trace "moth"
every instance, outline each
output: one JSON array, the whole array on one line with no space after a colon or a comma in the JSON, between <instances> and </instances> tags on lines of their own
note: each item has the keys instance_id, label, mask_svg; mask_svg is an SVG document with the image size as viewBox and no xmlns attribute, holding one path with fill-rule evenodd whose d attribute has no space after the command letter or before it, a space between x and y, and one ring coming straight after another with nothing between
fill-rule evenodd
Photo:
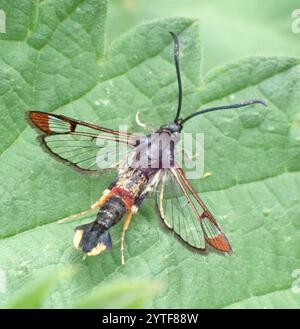
<instances>
[{"instance_id":1,"label":"moth","mask_svg":"<svg viewBox=\"0 0 300 329\"><path fill-rule=\"evenodd\" d=\"M164 226L173 233L176 238L186 246L197 251L205 251L209 247L219 252L231 254L232 250L229 242L215 218L194 190L183 169L176 161L176 146L180 139L181 132L186 122L195 117L212 111L241 108L249 105L258 104L266 105L265 101L258 99L252 99L240 103L202 109L183 118L181 117L182 99L182 86L179 61L179 40L175 33L170 32L173 38L174 46L174 58L178 87L178 105L176 114L173 121L143 136L117 130L113 130L58 114L35 111L27 112L28 122L39 131L38 139L45 151L59 160L69 165L83 174L105 172L109 169L117 169L117 175L115 179L98 200L88 209L78 214L61 220L63 222L77 218L99 208L96 218L93 222L75 227L74 245L88 255L97 255L103 251L112 249L112 241L109 230L124 217L123 229L120 241L121 249L121 261L124 265L124 248L125 234L129 226L132 216L136 213L146 197L152 195L160 219ZM105 166L101 166L101 158L109 154L101 154L103 147L100 142L111 142L112 149L110 153L120 156L121 160L116 163L105 162ZM129 149L122 159L119 145L125 146ZM143 126L140 121L137 116L137 122Z\"/></svg>"}]
</instances>

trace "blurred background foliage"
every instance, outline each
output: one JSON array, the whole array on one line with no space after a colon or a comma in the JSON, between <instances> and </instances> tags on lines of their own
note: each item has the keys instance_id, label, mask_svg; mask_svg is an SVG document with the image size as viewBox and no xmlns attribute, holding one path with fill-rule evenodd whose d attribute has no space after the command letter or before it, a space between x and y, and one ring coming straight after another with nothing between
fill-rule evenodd
<instances>
[{"instance_id":1,"label":"blurred background foliage","mask_svg":"<svg viewBox=\"0 0 300 329\"><path fill-rule=\"evenodd\" d=\"M115 280L104 287L97 288L84 296L71 301L69 308L91 309L95 309L112 308L110 309L121 308L127 309L134 308L143 308L147 302L153 299L162 289L161 285L153 281L136 279L130 279L128 280ZM68 284L68 281L76 274L77 270L75 266L65 266L52 271L46 275L42 275L40 279L34 281L16 294L6 303L1 307L12 309L39 309L44 307L47 298L50 292L54 290L60 284Z\"/></svg>"},{"instance_id":2,"label":"blurred background foliage","mask_svg":"<svg viewBox=\"0 0 300 329\"><path fill-rule=\"evenodd\" d=\"M203 48L203 67L204 73L215 66L247 56L262 54L300 56L300 49L299 45L300 35L292 32L292 13L296 8L300 8L300 0L248 0L244 1L238 0L151 0L109 0L107 23L107 42L109 43L127 30L145 21L169 16L179 16L199 19Z\"/></svg>"}]
</instances>

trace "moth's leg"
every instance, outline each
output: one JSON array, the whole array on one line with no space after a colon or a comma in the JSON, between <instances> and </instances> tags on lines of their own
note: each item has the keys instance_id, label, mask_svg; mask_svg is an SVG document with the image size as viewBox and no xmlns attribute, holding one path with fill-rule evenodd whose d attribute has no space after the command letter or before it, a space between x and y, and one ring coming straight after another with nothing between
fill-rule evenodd
<instances>
[{"instance_id":1,"label":"moth's leg","mask_svg":"<svg viewBox=\"0 0 300 329\"><path fill-rule=\"evenodd\" d=\"M125 263L125 258L124 254L125 248L125 235L131 221L133 214L135 214L137 212L138 208L135 206L133 206L127 213L124 221L123 228L120 241L121 255L121 264L124 265Z\"/></svg>"},{"instance_id":2,"label":"moth's leg","mask_svg":"<svg viewBox=\"0 0 300 329\"><path fill-rule=\"evenodd\" d=\"M153 126L149 125L146 124L141 122L140 119L140 112L137 112L136 115L136 122L139 126L143 127L146 131L151 131L151 132L155 131L155 128Z\"/></svg>"},{"instance_id":3,"label":"moth's leg","mask_svg":"<svg viewBox=\"0 0 300 329\"><path fill-rule=\"evenodd\" d=\"M110 190L105 190L103 193L103 194L99 200L98 200L93 204L86 210L74 215L69 216L58 221L58 224L60 224L74 220L84 216L92 212L103 205L107 200L110 197L109 192L110 194Z\"/></svg>"},{"instance_id":4,"label":"moth's leg","mask_svg":"<svg viewBox=\"0 0 300 329\"><path fill-rule=\"evenodd\" d=\"M185 157L183 158L188 160L190 161L193 161L199 157L198 153L197 153L193 155L188 154L185 150L180 151L180 150L176 152L176 154L177 158L181 156ZM181 154L179 153L182 152Z\"/></svg>"}]
</instances>

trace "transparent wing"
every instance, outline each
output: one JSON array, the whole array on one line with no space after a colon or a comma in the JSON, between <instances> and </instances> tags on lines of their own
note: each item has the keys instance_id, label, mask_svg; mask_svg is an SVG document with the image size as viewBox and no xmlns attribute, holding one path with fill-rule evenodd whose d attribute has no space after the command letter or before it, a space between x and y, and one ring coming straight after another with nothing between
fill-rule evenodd
<instances>
[{"instance_id":1,"label":"transparent wing","mask_svg":"<svg viewBox=\"0 0 300 329\"><path fill-rule=\"evenodd\" d=\"M167 228L172 231L179 240L190 247L200 250L205 250L205 240L203 232L199 223L198 216L192 206L190 199L185 196L181 187L178 183L174 175L168 170L164 170L161 180L157 187L155 195L156 206L161 219Z\"/></svg>"},{"instance_id":2,"label":"transparent wing","mask_svg":"<svg viewBox=\"0 0 300 329\"><path fill-rule=\"evenodd\" d=\"M206 250L206 244L208 244L218 251L229 253L231 252L231 247L225 235L212 215L195 192L183 173L182 169L178 168L171 168L164 171L160 180L156 188L156 193L155 197L157 210L161 219L167 228L172 231L179 240L188 246L198 250Z\"/></svg>"},{"instance_id":3,"label":"transparent wing","mask_svg":"<svg viewBox=\"0 0 300 329\"><path fill-rule=\"evenodd\" d=\"M73 119L62 115L33 111L28 112L28 119L31 125L35 127L40 133L39 139L44 149L51 155L57 159L70 165L79 171L88 173L95 172L99 172L114 168L121 163L130 152L135 145L136 141L134 136L120 131L108 129Z\"/></svg>"}]
</instances>

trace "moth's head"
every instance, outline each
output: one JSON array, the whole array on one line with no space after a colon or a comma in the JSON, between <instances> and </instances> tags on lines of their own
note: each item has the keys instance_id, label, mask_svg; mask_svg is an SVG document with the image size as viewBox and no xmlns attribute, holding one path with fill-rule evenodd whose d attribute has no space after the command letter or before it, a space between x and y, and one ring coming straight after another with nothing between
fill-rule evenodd
<instances>
[{"instance_id":1,"label":"moth's head","mask_svg":"<svg viewBox=\"0 0 300 329\"><path fill-rule=\"evenodd\" d=\"M162 125L160 128L160 129L162 132L166 132L171 134L180 133L182 129L182 125L179 123L174 122L170 122L170 123L166 125Z\"/></svg>"}]
</instances>

